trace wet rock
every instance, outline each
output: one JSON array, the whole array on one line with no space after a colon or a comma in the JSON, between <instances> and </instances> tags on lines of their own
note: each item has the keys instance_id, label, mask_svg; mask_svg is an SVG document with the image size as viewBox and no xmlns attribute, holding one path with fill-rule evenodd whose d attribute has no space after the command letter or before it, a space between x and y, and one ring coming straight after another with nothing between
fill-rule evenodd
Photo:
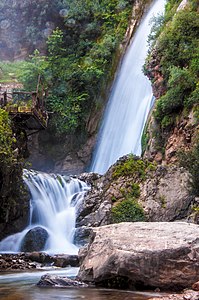
<instances>
[{"instance_id":1,"label":"wet rock","mask_svg":"<svg viewBox=\"0 0 199 300\"><path fill-rule=\"evenodd\" d=\"M43 264L52 264L53 262L53 256L50 256L49 254L42 252L33 252L29 253L25 253L25 257L30 260L33 261Z\"/></svg>"},{"instance_id":2,"label":"wet rock","mask_svg":"<svg viewBox=\"0 0 199 300\"><path fill-rule=\"evenodd\" d=\"M71 279L67 277L63 277L47 274L45 275L43 275L40 280L37 284L37 286L42 287L78 287L88 287L88 285L87 284L80 281Z\"/></svg>"},{"instance_id":3,"label":"wet rock","mask_svg":"<svg viewBox=\"0 0 199 300\"><path fill-rule=\"evenodd\" d=\"M79 265L79 260L78 255L72 255L62 254L50 255L44 252L34 252L30 253L25 253L25 257L30 260L36 262L40 263L43 265L51 265L64 268L65 267L71 266L72 267L78 267Z\"/></svg>"},{"instance_id":4,"label":"wet rock","mask_svg":"<svg viewBox=\"0 0 199 300\"><path fill-rule=\"evenodd\" d=\"M79 259L77 255L72 255L60 254L58 255L54 255L53 257L53 261L54 265L58 267L63 267L61 268L69 266L74 267L79 267Z\"/></svg>"},{"instance_id":5,"label":"wet rock","mask_svg":"<svg viewBox=\"0 0 199 300\"><path fill-rule=\"evenodd\" d=\"M4 272L4 271L13 270L24 270L35 269L40 267L40 265L35 262L33 262L29 259L26 257L24 253L21 253L17 254L1 254L0 257L0 270Z\"/></svg>"},{"instance_id":6,"label":"wet rock","mask_svg":"<svg viewBox=\"0 0 199 300\"><path fill-rule=\"evenodd\" d=\"M165 300L198 300L199 298L199 293L192 290L187 290L182 293L180 294L169 294L165 296L160 297L160 296L148 299L151 300L158 300L156 299Z\"/></svg>"},{"instance_id":7,"label":"wet rock","mask_svg":"<svg viewBox=\"0 0 199 300\"><path fill-rule=\"evenodd\" d=\"M90 235L92 231L93 230L89 227L83 226L82 227L76 228L74 238L74 244L80 247L81 246L82 246L88 243L90 239Z\"/></svg>"},{"instance_id":8,"label":"wet rock","mask_svg":"<svg viewBox=\"0 0 199 300\"><path fill-rule=\"evenodd\" d=\"M83 249L83 255L79 253L82 260L78 276L82 281L91 282L102 286L132 288L158 288L166 290L181 290L190 286L198 280L199 270L199 242L198 238L199 232L199 228L197 225L180 222L138 222L134 223L126 223L114 224L97 228L93 228L93 238L88 246Z\"/></svg>"},{"instance_id":9,"label":"wet rock","mask_svg":"<svg viewBox=\"0 0 199 300\"><path fill-rule=\"evenodd\" d=\"M24 252L42 251L44 248L49 235L48 236L48 232L43 228L38 226L28 231L24 238L22 242L21 251Z\"/></svg>"}]
</instances>

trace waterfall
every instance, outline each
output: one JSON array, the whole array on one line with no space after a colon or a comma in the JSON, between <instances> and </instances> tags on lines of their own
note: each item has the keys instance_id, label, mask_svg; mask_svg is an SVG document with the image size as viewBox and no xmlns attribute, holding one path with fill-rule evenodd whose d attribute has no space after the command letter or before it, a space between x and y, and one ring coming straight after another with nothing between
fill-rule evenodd
<instances>
[{"instance_id":1,"label":"waterfall","mask_svg":"<svg viewBox=\"0 0 199 300\"><path fill-rule=\"evenodd\" d=\"M85 194L89 189L86 183L75 178L71 178L67 176L48 174L24 170L24 180L28 187L31 195L30 206L30 218L28 226L21 232L9 236L0 242L0 252L20 252L22 242L27 232L32 229L39 226L47 231L48 237L44 250L49 253L58 253L77 254L78 248L73 244L73 240L76 217L76 210Z\"/></svg>"},{"instance_id":2,"label":"waterfall","mask_svg":"<svg viewBox=\"0 0 199 300\"><path fill-rule=\"evenodd\" d=\"M109 100L107 105L98 137L96 148L94 152L94 157L91 164L91 171L100 173L101 174L105 173L110 166L120 157L126 154L131 153L138 155L141 155L141 138L144 126L153 101L152 88L149 80L144 75L142 72L142 68L147 54L148 48L147 39L151 29L152 25L150 22L151 18L159 13L163 13L166 0L155 0L140 24L126 53L116 79L113 85Z\"/></svg>"}]
</instances>

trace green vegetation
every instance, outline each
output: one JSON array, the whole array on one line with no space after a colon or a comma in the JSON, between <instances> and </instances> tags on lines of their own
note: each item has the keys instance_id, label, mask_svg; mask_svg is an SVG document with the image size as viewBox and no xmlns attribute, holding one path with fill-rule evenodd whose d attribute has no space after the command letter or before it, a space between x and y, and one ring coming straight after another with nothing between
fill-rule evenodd
<instances>
[{"instance_id":1,"label":"green vegetation","mask_svg":"<svg viewBox=\"0 0 199 300\"><path fill-rule=\"evenodd\" d=\"M143 160L133 155L129 155L128 157L123 160L119 161L115 166L113 170L112 177L114 181L118 179L118 184L120 184L120 177L121 177L124 177L126 182L124 186L120 188L120 195L121 195L119 199L113 196L112 201L114 204L112 208L112 222L127 222L144 221L146 220L143 208L138 202L138 198L140 197L140 183L146 179L149 171L155 171L155 165L151 163L150 164L147 160ZM124 179L122 178L122 183Z\"/></svg>"},{"instance_id":2,"label":"green vegetation","mask_svg":"<svg viewBox=\"0 0 199 300\"><path fill-rule=\"evenodd\" d=\"M113 223L126 222L132 222L141 221L145 221L145 217L143 208L139 205L136 199L132 198L128 198L118 204L112 208L112 219Z\"/></svg>"},{"instance_id":3,"label":"green vegetation","mask_svg":"<svg viewBox=\"0 0 199 300\"><path fill-rule=\"evenodd\" d=\"M186 8L181 10L176 13L176 9L181 1L175 1L171 0L167 3L165 16L163 20L156 20L154 28L154 33L152 31L150 43L155 47L157 62L160 71L164 79L164 85L166 88L166 93L157 101L156 106L155 117L160 125L160 130L171 129L175 123L176 116L185 109L191 109L194 105L199 103L199 95L198 91L199 77L199 22L196 1L190 1ZM144 69L145 73L148 73L146 62ZM156 37L159 40L155 43ZM150 62L150 53L148 59Z\"/></svg>"},{"instance_id":4,"label":"green vegetation","mask_svg":"<svg viewBox=\"0 0 199 300\"><path fill-rule=\"evenodd\" d=\"M193 194L199 196L199 138L196 142L196 143L192 150L191 150L187 152L181 151L179 154L180 162L181 166L182 166L189 171L192 176L191 186Z\"/></svg>"},{"instance_id":5,"label":"green vegetation","mask_svg":"<svg viewBox=\"0 0 199 300\"><path fill-rule=\"evenodd\" d=\"M84 132L86 127L86 123L91 111L96 109L99 105L99 100L104 92L108 83L110 82L113 70L115 68L114 55L118 55L119 45L123 38L127 28L132 9L133 0L108 0L96 1L90 0L86 1L80 0L66 0L62 1L56 1L55 6L61 10L60 27L55 29L48 39L47 44L47 57L41 56L37 49L27 62L17 65L18 69L13 65L13 69L10 73L10 64L2 65L4 76L4 80L8 80L11 73L21 82L23 83L26 90L35 90L37 85L38 76L39 74L46 89L48 88L48 109L54 113L51 117L50 128L57 136L61 136L67 133ZM33 36L34 40L38 38L32 23L27 29L28 31L27 36ZM39 9L34 2L34 9ZM46 7L46 13L50 10ZM52 10L56 11L53 5Z\"/></svg>"},{"instance_id":6,"label":"green vegetation","mask_svg":"<svg viewBox=\"0 0 199 300\"><path fill-rule=\"evenodd\" d=\"M132 176L135 178L139 178L140 180L144 180L146 175L147 170L151 168L154 169L154 165L150 163L146 160L139 159L139 157L137 157L131 154L132 155L129 155L128 159L123 162L124 161L119 162L115 167L112 175L113 179L116 179L121 176Z\"/></svg>"},{"instance_id":7,"label":"green vegetation","mask_svg":"<svg viewBox=\"0 0 199 300\"><path fill-rule=\"evenodd\" d=\"M4 164L4 167L8 165L7 164L12 162L13 158L13 154L12 149L13 143L17 141L13 138L13 135L11 127L11 122L8 116L8 113L1 109L0 110L0 162L1 168Z\"/></svg>"}]
</instances>

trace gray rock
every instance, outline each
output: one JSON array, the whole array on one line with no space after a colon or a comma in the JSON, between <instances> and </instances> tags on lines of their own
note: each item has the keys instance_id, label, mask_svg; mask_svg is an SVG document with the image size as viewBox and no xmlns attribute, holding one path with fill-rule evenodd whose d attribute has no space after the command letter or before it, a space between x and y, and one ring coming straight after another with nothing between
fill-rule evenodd
<instances>
[{"instance_id":1,"label":"gray rock","mask_svg":"<svg viewBox=\"0 0 199 300\"><path fill-rule=\"evenodd\" d=\"M150 223L144 222L138 222L136 223L123 223L93 228L93 238L88 246L82 249L79 254L82 259L80 270L78 275L81 280L87 282L92 282L98 285L113 287L134 288L158 288L166 290L187 288L199 279L199 226L181 222L154 222Z\"/></svg>"},{"instance_id":2,"label":"gray rock","mask_svg":"<svg viewBox=\"0 0 199 300\"><path fill-rule=\"evenodd\" d=\"M22 252L27 252L42 251L44 248L47 240L49 236L47 231L43 228L38 226L29 230L25 236L22 242L21 249Z\"/></svg>"},{"instance_id":3,"label":"gray rock","mask_svg":"<svg viewBox=\"0 0 199 300\"><path fill-rule=\"evenodd\" d=\"M76 228L74 236L74 244L78 246L79 247L84 245L88 243L90 239L90 235L92 231L93 230L89 227L83 226L82 227Z\"/></svg>"},{"instance_id":4,"label":"gray rock","mask_svg":"<svg viewBox=\"0 0 199 300\"><path fill-rule=\"evenodd\" d=\"M40 280L37 284L37 286L44 287L64 287L88 287L88 285L80 281L71 279L67 277L63 277L47 274L45 275L43 275Z\"/></svg>"}]
</instances>

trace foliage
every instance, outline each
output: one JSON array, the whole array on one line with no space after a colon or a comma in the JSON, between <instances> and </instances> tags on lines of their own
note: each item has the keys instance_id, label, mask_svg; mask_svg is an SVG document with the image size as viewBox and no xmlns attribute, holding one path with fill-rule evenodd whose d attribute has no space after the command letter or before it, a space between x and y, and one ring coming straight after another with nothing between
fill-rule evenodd
<instances>
[{"instance_id":1,"label":"foliage","mask_svg":"<svg viewBox=\"0 0 199 300\"><path fill-rule=\"evenodd\" d=\"M192 178L191 185L193 194L199 196L199 154L199 135L198 133L196 143L193 149L187 152L179 152L180 163L181 165L182 166L189 171L192 176Z\"/></svg>"},{"instance_id":2,"label":"foliage","mask_svg":"<svg viewBox=\"0 0 199 300\"><path fill-rule=\"evenodd\" d=\"M144 180L146 174L147 168L149 168L151 164L148 161L142 160L137 157L133 155L129 155L128 159L124 161L118 163L114 168L112 176L114 180L121 176L132 176L135 178L139 178L140 180Z\"/></svg>"},{"instance_id":3,"label":"foliage","mask_svg":"<svg viewBox=\"0 0 199 300\"><path fill-rule=\"evenodd\" d=\"M56 112L52 117L51 125L56 126L57 133L62 134L80 129L85 128L85 124L89 113L97 104L96 100L102 89L103 84L108 78L112 63L113 55L116 51L120 42L123 37L128 24L132 2L131 0L112 0L92 1L68 0L63 2L64 25L61 30L58 28L54 30L48 41L47 69L49 73L49 99L48 104L49 110Z\"/></svg>"},{"instance_id":4,"label":"foliage","mask_svg":"<svg viewBox=\"0 0 199 300\"><path fill-rule=\"evenodd\" d=\"M176 11L181 1L168 0L166 6L166 11L164 16L164 20L160 19L161 20L156 19L151 35L156 57L156 63L159 67L159 71L164 79L163 85L166 89L165 94L160 97L156 102L156 109L154 115L160 127L160 134L162 131L162 140L164 140L164 136L165 130L170 131L175 124L177 115L184 110L191 109L194 105L199 103L198 82L199 84L199 22L196 1L190 0L186 8ZM150 52L143 70L146 74L151 71L146 69L150 61ZM153 78L152 74L152 79L156 80L158 78Z\"/></svg>"},{"instance_id":5,"label":"foliage","mask_svg":"<svg viewBox=\"0 0 199 300\"><path fill-rule=\"evenodd\" d=\"M28 91L35 91L37 88L39 78L40 78L44 87L47 87L48 78L47 65L46 59L45 56L41 56L39 51L36 49L33 54L34 55L30 55L29 60L22 65L17 75L20 82L23 83L24 88Z\"/></svg>"},{"instance_id":6,"label":"foliage","mask_svg":"<svg viewBox=\"0 0 199 300\"><path fill-rule=\"evenodd\" d=\"M13 158L12 147L12 146L15 141L15 140L13 137L13 135L11 127L11 123L7 112L2 109L0 109L0 163L4 163L5 165L10 162L11 162Z\"/></svg>"},{"instance_id":7,"label":"foliage","mask_svg":"<svg viewBox=\"0 0 199 300\"><path fill-rule=\"evenodd\" d=\"M59 137L63 134L81 130L85 130L87 120L90 113L99 104L97 99L99 99L110 79L111 71L116 67L113 63L114 57L117 53L119 45L123 38L127 28L132 9L133 0L105 0L97 1L89 0L85 1L81 0L64 0L48 1L41 4L34 0L30 5L32 10L37 14L28 22L24 38L24 40L32 40L33 45L40 38L43 33L36 30L35 24L41 28L45 28L45 23L47 19L51 20L53 15L60 14L61 18L56 21L60 28L56 28L49 37L47 43L47 57L41 56L36 49L30 58L22 67L20 74L17 74L17 78L23 83L26 90L35 90L37 86L38 75L42 78L45 88L48 87L48 99L47 103L49 111L53 112L50 119L50 127ZM25 8L23 16L28 17L28 13ZM52 10L52 16L49 14Z\"/></svg>"},{"instance_id":8,"label":"foliage","mask_svg":"<svg viewBox=\"0 0 199 300\"><path fill-rule=\"evenodd\" d=\"M156 108L155 116L158 121L162 120L165 125L165 117L170 118L172 113L173 114L178 111L183 109L185 103L188 97L195 87L195 79L188 69L184 68L182 69L178 67L171 67L170 70L170 76L168 82L168 88L166 94L164 95L158 100Z\"/></svg>"},{"instance_id":9,"label":"foliage","mask_svg":"<svg viewBox=\"0 0 199 300\"><path fill-rule=\"evenodd\" d=\"M25 62L18 61L16 62L2 62L1 60L0 65L0 83L4 83L16 81L18 79L21 69L23 69Z\"/></svg>"},{"instance_id":10,"label":"foliage","mask_svg":"<svg viewBox=\"0 0 199 300\"><path fill-rule=\"evenodd\" d=\"M143 208L142 208L134 198L127 198L127 199L119 203L112 208L112 219L113 223L126 222L130 222L145 221L145 217Z\"/></svg>"}]
</instances>

